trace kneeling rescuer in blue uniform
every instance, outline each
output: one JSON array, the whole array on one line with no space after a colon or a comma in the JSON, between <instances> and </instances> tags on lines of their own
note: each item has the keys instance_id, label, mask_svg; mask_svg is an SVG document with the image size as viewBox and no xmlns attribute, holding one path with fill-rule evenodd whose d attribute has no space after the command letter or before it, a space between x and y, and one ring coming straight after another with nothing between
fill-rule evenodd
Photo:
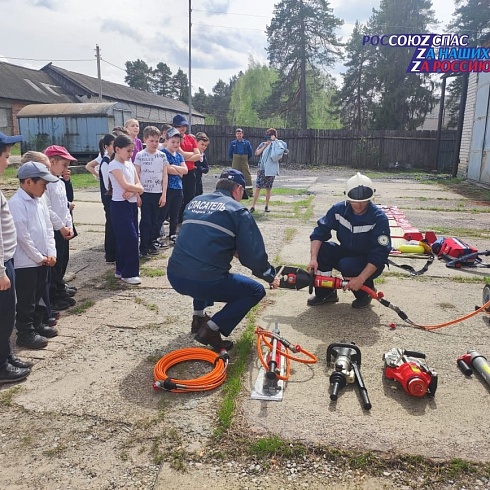
<instances>
[{"instance_id":1,"label":"kneeling rescuer in blue uniform","mask_svg":"<svg viewBox=\"0 0 490 490\"><path fill-rule=\"evenodd\" d=\"M234 256L257 277L269 283L273 289L280 285L275 269L269 262L262 235L254 219L246 207L240 204L241 199L248 197L245 190L245 180L243 174L235 169L228 169L222 173L214 192L199 196L190 201L185 209L183 223L172 254L168 263L167 274L170 284L178 293L192 297L194 310L191 330L197 341L218 351L223 349L230 350L234 344L230 341L222 339L221 334L227 337L245 316L266 294L264 286L250 277L230 272L231 263ZM222 309L211 317L204 312L207 307L212 306L215 302L222 302L226 303Z\"/></svg>"}]
</instances>

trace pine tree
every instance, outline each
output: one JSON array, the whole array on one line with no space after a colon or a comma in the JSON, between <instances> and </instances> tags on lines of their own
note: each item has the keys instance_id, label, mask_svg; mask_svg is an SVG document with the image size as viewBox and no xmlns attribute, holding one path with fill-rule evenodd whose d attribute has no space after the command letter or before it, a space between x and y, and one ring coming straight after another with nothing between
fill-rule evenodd
<instances>
[{"instance_id":1,"label":"pine tree","mask_svg":"<svg viewBox=\"0 0 490 490\"><path fill-rule=\"evenodd\" d=\"M341 90L338 94L338 101L340 105L341 115L341 120L345 128L361 130L367 128L369 124L373 109L373 85L368 82L369 72L369 66L372 61L371 57L374 51L362 45L362 38L366 33L366 26L360 25L357 20L355 26L349 41L346 46L346 52L345 57L349 60L343 64L348 68L346 72L342 74L343 81Z\"/></svg>"},{"instance_id":2,"label":"pine tree","mask_svg":"<svg viewBox=\"0 0 490 490\"><path fill-rule=\"evenodd\" d=\"M370 84L374 88L379 99L374 101L372 129L381 129L399 130L403 129L413 130L422 124L426 116L434 107L436 100L433 94L434 88L430 75L405 73L413 55L413 48L379 46L373 49L376 53L369 71ZM379 10L373 9L373 15L370 20L369 29L374 34L380 34L427 33L429 26L435 23L435 19L431 0L381 0Z\"/></svg>"},{"instance_id":3,"label":"pine tree","mask_svg":"<svg viewBox=\"0 0 490 490\"><path fill-rule=\"evenodd\" d=\"M149 67L145 61L138 59L134 62L128 61L125 63L127 75L125 77L125 81L130 87L141 90L149 92L151 91L151 87L152 81L153 71L151 67Z\"/></svg>"},{"instance_id":4,"label":"pine tree","mask_svg":"<svg viewBox=\"0 0 490 490\"><path fill-rule=\"evenodd\" d=\"M339 45L335 31L344 22L338 18L334 16L327 0L282 0L275 7L275 13L271 23L267 28L268 41L269 45L267 49L270 66L277 69L279 73L279 78L272 88L271 94L267 102L261 106L262 116L282 115L289 118L296 113L300 115L298 124L302 129L306 129L308 125L307 116L307 98L314 96L307 93L307 73L313 74L315 67L328 68L339 56L337 49Z\"/></svg>"},{"instance_id":5,"label":"pine tree","mask_svg":"<svg viewBox=\"0 0 490 490\"><path fill-rule=\"evenodd\" d=\"M172 74L171 70L166 63L161 62L156 65L156 68L152 72L152 79L151 90L155 93L162 96L169 97L172 95Z\"/></svg>"},{"instance_id":6,"label":"pine tree","mask_svg":"<svg viewBox=\"0 0 490 490\"><path fill-rule=\"evenodd\" d=\"M187 104L189 96L188 89L189 91L189 84L187 74L186 75L180 67L176 73L172 78L171 86L172 88L171 93L172 97L183 102Z\"/></svg>"}]
</instances>

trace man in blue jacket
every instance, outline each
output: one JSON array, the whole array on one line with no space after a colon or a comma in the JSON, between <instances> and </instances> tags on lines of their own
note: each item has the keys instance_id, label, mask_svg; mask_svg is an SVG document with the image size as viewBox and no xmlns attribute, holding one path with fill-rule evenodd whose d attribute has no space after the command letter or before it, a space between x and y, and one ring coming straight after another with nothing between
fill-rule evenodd
<instances>
[{"instance_id":1,"label":"man in blue jacket","mask_svg":"<svg viewBox=\"0 0 490 490\"><path fill-rule=\"evenodd\" d=\"M254 275L269 283L273 289L280 285L275 269L269 262L262 236L255 221L247 209L238 201L247 196L245 189L245 181L242 173L234 169L228 169L221 174L215 192L199 196L190 201L184 212L184 220L173 251L168 263L167 274L170 284L178 293L193 297L194 310L191 331L197 341L205 345L211 345L217 352L223 349L230 350L233 346L233 342L222 339L221 334L228 336L249 311L254 306L265 296L265 289L260 283L248 277L230 272L232 258L236 256L242 265L250 269ZM206 307L212 306L215 302L223 302L227 304L210 318L205 312Z\"/></svg>"},{"instance_id":2,"label":"man in blue jacket","mask_svg":"<svg viewBox=\"0 0 490 490\"><path fill-rule=\"evenodd\" d=\"M347 199L332 206L325 216L321 218L310 236L311 246L311 258L307 269L326 276L331 276L333 268L339 271L348 282L346 289L353 291L355 299L351 305L355 308L367 308L373 298L360 288L364 285L374 290L374 279L381 274L387 261L391 248L390 230L387 215L372 202L375 190L372 181L366 176L358 173L347 181L345 193ZM337 291L329 288L315 288L315 294L306 303L311 307L338 301ZM331 241L333 229L336 233L338 243Z\"/></svg>"},{"instance_id":3,"label":"man in blue jacket","mask_svg":"<svg viewBox=\"0 0 490 490\"><path fill-rule=\"evenodd\" d=\"M232 160L232 168L241 171L244 177L247 191L253 191L252 182L249 164L249 159L252 157L253 153L252 147L249 141L243 138L243 130L240 128L236 128L236 139L230 143L228 153L230 160Z\"/></svg>"}]
</instances>

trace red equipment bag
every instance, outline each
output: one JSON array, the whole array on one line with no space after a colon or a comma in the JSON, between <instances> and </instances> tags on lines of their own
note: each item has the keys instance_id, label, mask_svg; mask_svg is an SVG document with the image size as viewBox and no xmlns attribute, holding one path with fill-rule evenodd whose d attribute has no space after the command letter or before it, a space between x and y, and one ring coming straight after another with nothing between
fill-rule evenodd
<instances>
[{"instance_id":1,"label":"red equipment bag","mask_svg":"<svg viewBox=\"0 0 490 490\"><path fill-rule=\"evenodd\" d=\"M447 238L441 238L432 244L432 250L441 258L452 262L454 259L458 259L471 254L475 254L464 260L464 262L473 264L478 258L478 250L459 239L454 237Z\"/></svg>"}]
</instances>

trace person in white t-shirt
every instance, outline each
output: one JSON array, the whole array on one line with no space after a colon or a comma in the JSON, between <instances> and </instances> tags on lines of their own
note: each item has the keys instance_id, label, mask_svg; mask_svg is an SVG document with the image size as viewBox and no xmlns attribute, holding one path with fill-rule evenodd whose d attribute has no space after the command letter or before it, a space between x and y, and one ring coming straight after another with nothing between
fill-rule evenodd
<instances>
[{"instance_id":1,"label":"person in white t-shirt","mask_svg":"<svg viewBox=\"0 0 490 490\"><path fill-rule=\"evenodd\" d=\"M151 126L144 127L143 136L144 142L146 146L145 149L137 153L134 163L137 173L144 191L141 197L140 242L139 252L141 258L146 258L150 255L158 255L158 250L152 243L159 235L158 224L159 208L162 208L166 202L166 194L168 182L168 178L167 171L168 161L164 153L158 150L159 140L161 133L158 128Z\"/></svg>"},{"instance_id":2,"label":"person in white t-shirt","mask_svg":"<svg viewBox=\"0 0 490 490\"><path fill-rule=\"evenodd\" d=\"M126 283L134 285L142 284L139 275L138 232L138 204L140 200L140 194L144 192L131 158L134 148L134 143L128 135L120 135L114 139L114 157L108 166L110 186L112 188L111 215L113 227L116 239L116 264L115 277L120 278Z\"/></svg>"}]
</instances>

